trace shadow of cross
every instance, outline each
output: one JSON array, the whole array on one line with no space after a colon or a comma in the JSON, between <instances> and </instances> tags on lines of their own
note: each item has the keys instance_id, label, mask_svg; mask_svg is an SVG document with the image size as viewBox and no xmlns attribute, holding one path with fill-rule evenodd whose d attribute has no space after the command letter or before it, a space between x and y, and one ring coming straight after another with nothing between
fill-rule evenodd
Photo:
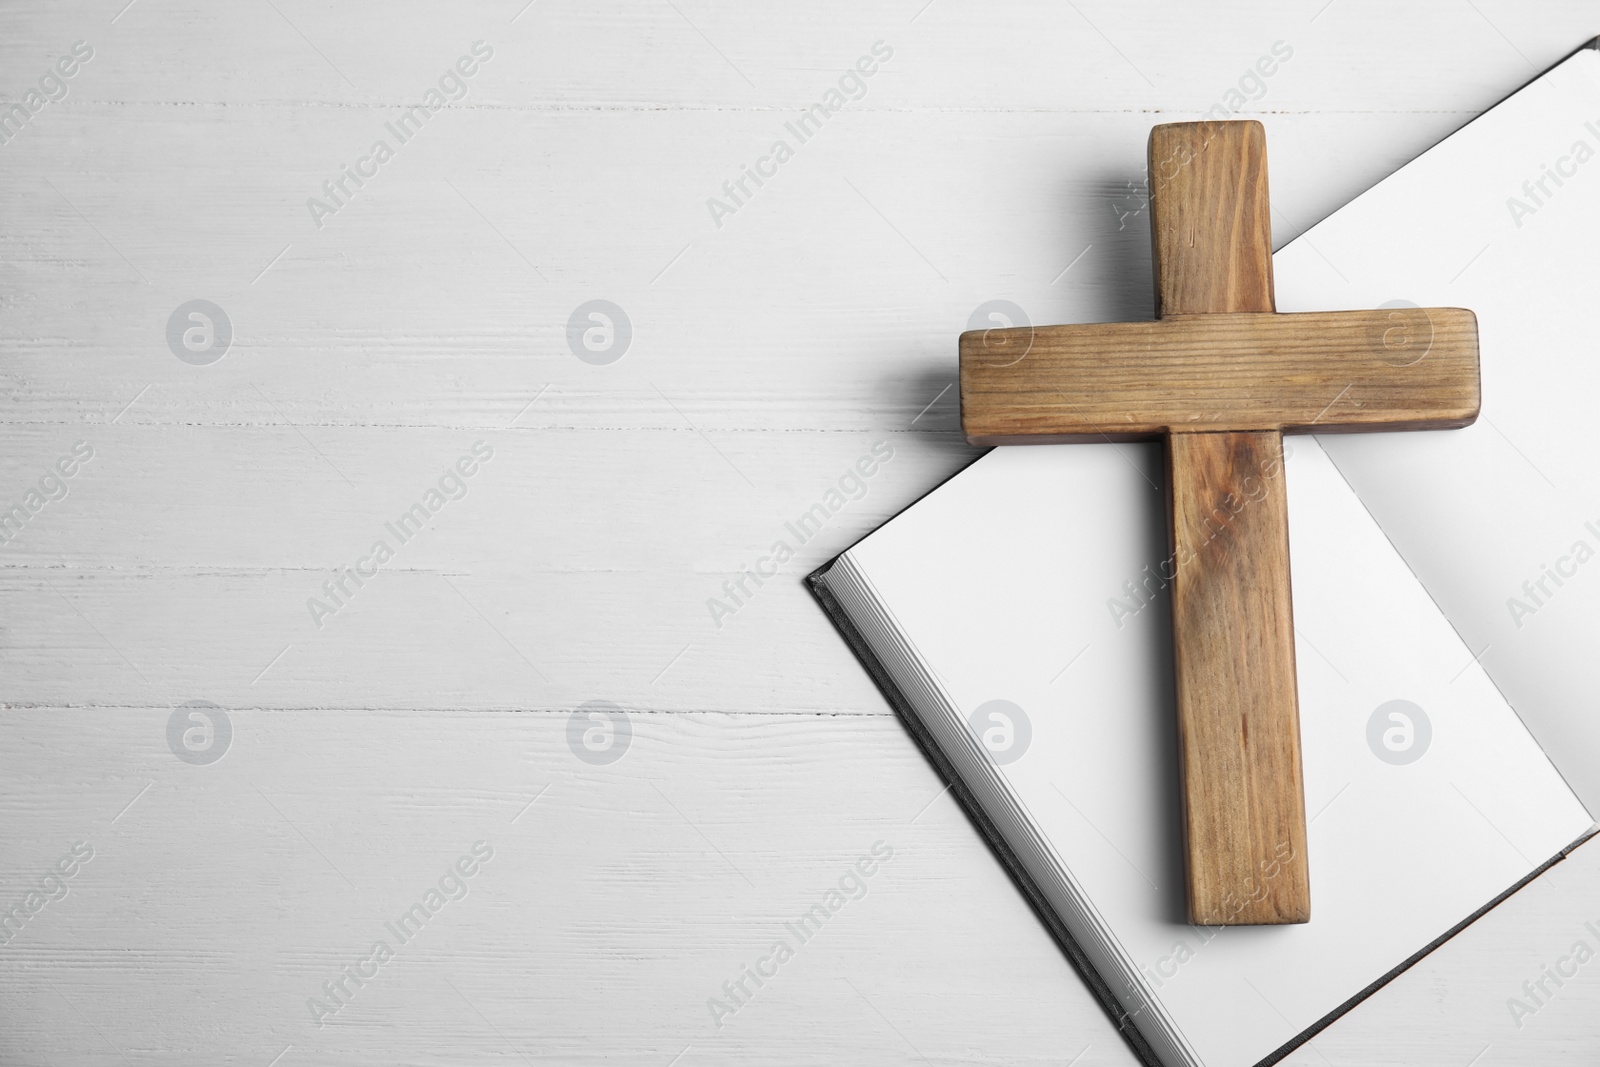
<instances>
[{"instance_id":1,"label":"shadow of cross","mask_svg":"<svg viewBox=\"0 0 1600 1067\"><path fill-rule=\"evenodd\" d=\"M1258 121L1173 123L1153 127L1148 148L1157 320L965 332L959 340L962 429L978 445L1164 439L1166 447L1172 555L1161 571L1171 585L1175 675L1190 922L1209 926L1308 922L1310 909L1281 434L1297 432L1338 432L1461 427L1475 421L1480 404L1476 318L1464 308L1277 314L1274 306L1265 134Z\"/></svg>"}]
</instances>

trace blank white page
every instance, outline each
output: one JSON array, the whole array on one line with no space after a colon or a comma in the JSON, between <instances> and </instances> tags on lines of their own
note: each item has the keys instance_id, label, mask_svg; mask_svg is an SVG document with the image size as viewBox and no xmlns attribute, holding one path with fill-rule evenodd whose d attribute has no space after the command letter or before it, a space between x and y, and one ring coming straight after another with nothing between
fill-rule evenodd
<instances>
[{"instance_id":1,"label":"blank white page","mask_svg":"<svg viewBox=\"0 0 1600 1067\"><path fill-rule=\"evenodd\" d=\"M1322 443L1412 568L1588 806L1600 811L1600 654L1600 441L1594 433L1600 404L1600 350L1596 343L1595 304L1600 281L1600 55L1586 48L1316 226L1276 256L1278 307L1283 311L1376 307L1396 299L1424 306L1465 306L1477 313L1480 329L1484 413L1476 425L1461 431L1327 437Z\"/></svg>"}]
</instances>

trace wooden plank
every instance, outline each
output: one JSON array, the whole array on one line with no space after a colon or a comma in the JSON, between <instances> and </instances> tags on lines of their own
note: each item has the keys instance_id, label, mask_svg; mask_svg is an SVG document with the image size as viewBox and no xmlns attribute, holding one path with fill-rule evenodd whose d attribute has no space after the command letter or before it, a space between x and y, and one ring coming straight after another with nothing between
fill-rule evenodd
<instances>
[{"instance_id":1,"label":"wooden plank","mask_svg":"<svg viewBox=\"0 0 1600 1067\"><path fill-rule=\"evenodd\" d=\"M0 800L11 909L76 840L96 849L62 900L47 903L4 948L0 996L27 1009L26 1022L6 1027L6 1063L127 1066L73 1011L82 1010L143 1067L144 1032L162 1033L195 1064L253 1049L259 1067L293 1044L275 1067L334 1062L360 1067L385 1063L377 1049L458 1046L466 1062L517 1061L505 1041L559 1062L661 1067L696 1041L677 1067L760 1060L824 1004L845 1004L850 1014L808 1044L829 1062L923 1065L836 974L834 960L861 958L851 981L934 1048L961 1050L961 1033L997 1027L988 1047L1011 1064L1048 1064L1041 1047L1096 1047L1077 1067L1133 1065L1116 1030L893 715L658 714L630 705L632 736L623 758L606 766L583 763L570 748L567 709L554 712L232 710L233 742L221 761L200 767L174 759L164 734L169 709L50 707L8 710ZM409 944L387 930L477 840L494 854ZM807 945L786 930L880 840L895 853ZM306 1007L379 939L396 953L321 1029ZM778 980L733 1003L721 987L768 953L777 937L796 951ZM598 1030L580 1021L598 983L629 998L627 1024ZM920 996L961 1002L939 1013L917 1007ZM915 997L900 993L903 967L921 976ZM60 723L96 724L63 744ZM710 997L738 1007L736 1017L711 1015ZM981 987L1005 992L1004 1006L967 993ZM643 964L631 954L642 943L660 957Z\"/></svg>"},{"instance_id":2,"label":"wooden plank","mask_svg":"<svg viewBox=\"0 0 1600 1067\"><path fill-rule=\"evenodd\" d=\"M1175 692L1183 785L1188 902L1190 921L1210 925L1307 922L1310 910L1288 549L1287 508L1279 432L1171 435L1167 447L1172 539ZM1157 126L1150 138L1152 237L1159 311L1189 314L1274 311L1265 137L1259 123L1186 124Z\"/></svg>"},{"instance_id":3,"label":"wooden plank","mask_svg":"<svg viewBox=\"0 0 1600 1067\"><path fill-rule=\"evenodd\" d=\"M0 595L14 622L0 648L10 705L154 706L204 698L228 707L553 710L600 698L663 712L682 708L729 713L859 710L893 715L800 580L970 461L973 453L951 433L940 450L907 432L782 434L616 429L597 452L593 433L497 426L442 428L311 425L240 429L151 426L132 422L157 385L116 425L9 427L5 508L17 502L80 436L96 454L3 548ZM480 439L494 456L404 545L390 529ZM356 564L382 538L396 555L335 605L322 586ZM820 529L814 508L865 455L877 466ZM783 686L783 674L797 661L817 677L801 694ZM767 557L765 584L723 589ZM1159 460L1146 448L1138 462L1156 478ZM145 478L150 469L182 469L184 478ZM622 517L596 493L631 501ZM770 557L780 539L794 554L780 565ZM339 609L313 618L308 599ZM262 380L262 391L286 405L274 383ZM528 422L552 399L548 394L528 410Z\"/></svg>"},{"instance_id":4,"label":"wooden plank","mask_svg":"<svg viewBox=\"0 0 1600 1067\"><path fill-rule=\"evenodd\" d=\"M961 403L964 430L974 444L1020 443L1041 436L1053 441L1147 438L1174 431L1266 430L1331 432L1370 429L1456 428L1474 422L1480 407L1477 325L1473 312L1455 307L1288 314L1189 314L1150 321L967 332L961 336Z\"/></svg>"}]
</instances>

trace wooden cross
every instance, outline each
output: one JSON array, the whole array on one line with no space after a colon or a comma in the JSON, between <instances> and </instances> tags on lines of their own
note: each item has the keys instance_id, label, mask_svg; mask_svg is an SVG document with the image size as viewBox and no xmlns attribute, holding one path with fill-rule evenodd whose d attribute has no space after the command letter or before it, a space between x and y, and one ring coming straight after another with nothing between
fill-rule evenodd
<instances>
[{"instance_id":1,"label":"wooden cross","mask_svg":"<svg viewBox=\"0 0 1600 1067\"><path fill-rule=\"evenodd\" d=\"M1190 922L1209 926L1308 922L1310 907L1281 434L1462 427L1475 421L1480 404L1476 318L1463 308L1275 314L1264 128L1256 121L1169 124L1152 129L1148 156L1156 321L965 332L959 341L962 426L971 443L983 445L1165 439L1170 499L1171 556L1160 572L1170 584ZM1085 521L1093 521L1094 501L1083 501Z\"/></svg>"}]
</instances>

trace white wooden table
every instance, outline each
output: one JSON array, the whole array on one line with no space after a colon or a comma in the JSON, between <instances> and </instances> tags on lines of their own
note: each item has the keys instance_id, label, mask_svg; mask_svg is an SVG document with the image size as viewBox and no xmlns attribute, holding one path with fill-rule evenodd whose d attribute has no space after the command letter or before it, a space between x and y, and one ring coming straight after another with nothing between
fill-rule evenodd
<instances>
[{"instance_id":1,"label":"white wooden table","mask_svg":"<svg viewBox=\"0 0 1600 1067\"><path fill-rule=\"evenodd\" d=\"M967 461L951 391L956 335L982 302L1010 299L1040 323L1149 314L1148 232L1137 198L1149 125L1198 117L1242 84L1269 131L1280 244L1600 29L1596 4L1303 2L847 3L778 7L686 0L637 3L319 4L306 0L14 0L0 10L0 98L39 102L0 145L0 511L20 506L0 555L0 907L25 906L0 946L0 1061L6 1064L917 1063L1129 1064L1133 1058L801 585L801 577ZM1600 1035L1600 963L1588 964L1518 1028L1505 1003L1600 921L1600 854L1591 848L1415 968L1290 1060L1294 1063L1514 1064L1591 1057ZM880 840L894 851L856 899L728 1015L707 1006ZM881 442L894 454L814 539L727 614L708 606L862 455ZM788 130L879 42L891 52L803 142ZM568 317L595 299L623 308L631 338L584 317L569 343ZM440 907L403 945L385 926L431 898ZM590 700L622 708L626 731L571 719ZM390 131L440 80L442 110ZM1257 83L1244 76L1280 42L1293 54ZM78 441L94 452L68 479L52 472ZM388 527L419 502L430 515L402 540ZM223 323L187 318L194 299L222 309ZM47 877L76 843L93 858ZM316 1026L308 999L339 1009Z\"/></svg>"}]
</instances>

